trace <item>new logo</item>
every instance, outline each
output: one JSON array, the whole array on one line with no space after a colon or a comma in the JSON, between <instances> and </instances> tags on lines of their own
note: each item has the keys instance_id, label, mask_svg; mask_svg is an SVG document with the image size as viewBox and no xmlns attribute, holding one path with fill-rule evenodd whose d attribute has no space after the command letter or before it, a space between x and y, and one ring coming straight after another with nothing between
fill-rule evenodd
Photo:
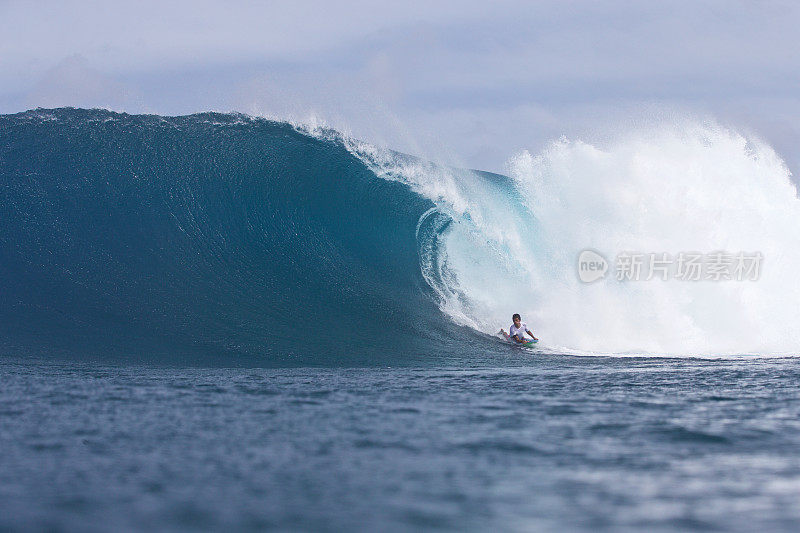
<instances>
[{"instance_id":1,"label":"new logo","mask_svg":"<svg viewBox=\"0 0 800 533\"><path fill-rule=\"evenodd\" d=\"M604 257L592 250L583 250L578 257L578 271L579 279L585 283L590 283L605 277L608 270L608 263Z\"/></svg>"}]
</instances>

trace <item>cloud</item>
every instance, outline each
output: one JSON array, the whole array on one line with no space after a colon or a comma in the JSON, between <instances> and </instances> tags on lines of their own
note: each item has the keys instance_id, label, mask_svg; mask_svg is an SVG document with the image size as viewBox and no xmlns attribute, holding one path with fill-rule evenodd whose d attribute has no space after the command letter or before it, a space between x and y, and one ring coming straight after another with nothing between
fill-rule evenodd
<instances>
[{"instance_id":1,"label":"cloud","mask_svg":"<svg viewBox=\"0 0 800 533\"><path fill-rule=\"evenodd\" d=\"M99 107L115 110L123 110L137 103L130 88L97 70L90 67L88 61L80 55L72 55L63 59L52 68L47 70L26 96L29 107Z\"/></svg>"}]
</instances>

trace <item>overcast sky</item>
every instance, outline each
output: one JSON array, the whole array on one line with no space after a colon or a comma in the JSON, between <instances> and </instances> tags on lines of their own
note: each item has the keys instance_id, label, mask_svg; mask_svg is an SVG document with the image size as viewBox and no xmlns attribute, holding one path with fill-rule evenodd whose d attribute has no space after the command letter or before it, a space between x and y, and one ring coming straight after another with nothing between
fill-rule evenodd
<instances>
[{"instance_id":1,"label":"overcast sky","mask_svg":"<svg viewBox=\"0 0 800 533\"><path fill-rule=\"evenodd\" d=\"M501 172L507 159L523 148L534 150L560 135L598 141L626 128L685 114L710 117L770 141L796 172L800 157L800 60L798 3L786 1L588 2L553 1L435 2L319 1L245 2L18 2L0 0L0 113L11 113L37 107L101 107L133 113L183 114L209 110L234 111L298 121L316 120L367 140L443 162Z\"/></svg>"}]
</instances>

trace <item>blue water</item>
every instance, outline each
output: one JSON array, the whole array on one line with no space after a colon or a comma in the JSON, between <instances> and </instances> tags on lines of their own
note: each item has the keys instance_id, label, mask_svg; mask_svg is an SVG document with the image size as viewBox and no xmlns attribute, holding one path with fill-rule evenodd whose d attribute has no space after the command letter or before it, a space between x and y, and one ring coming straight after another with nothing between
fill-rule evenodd
<instances>
[{"instance_id":1,"label":"blue water","mask_svg":"<svg viewBox=\"0 0 800 533\"><path fill-rule=\"evenodd\" d=\"M800 365L796 360L724 361L581 358L557 356L530 357L510 354L476 368L362 368L212 369L17 362L0 364L0 449L0 529L106 530L239 530L258 529L338 531L345 530L597 530L683 531L689 529L745 531L794 531L800 523L800 462L796 459L800 438Z\"/></svg>"},{"instance_id":2,"label":"blue water","mask_svg":"<svg viewBox=\"0 0 800 533\"><path fill-rule=\"evenodd\" d=\"M60 109L0 117L0 530L256 530L373 531L436 530L573 531L796 530L800 524L800 393L800 360L746 355L732 358L580 357L550 349L524 350L457 324L443 312L419 262L438 261L435 232L447 231L446 215L428 216L434 204L399 182L379 178L335 136L308 136L289 125L236 115L204 114L187 117L132 116L96 110ZM497 195L508 185L502 176L486 175Z\"/></svg>"},{"instance_id":3,"label":"blue water","mask_svg":"<svg viewBox=\"0 0 800 533\"><path fill-rule=\"evenodd\" d=\"M379 179L341 145L300 134L290 125L232 115L207 114L175 118L124 115L98 111L64 109L0 116L0 201L5 213L0 219L0 345L7 353L57 352L82 358L199 362L292 365L376 364L397 360L428 359L441 339L457 331L433 303L420 272L415 231L420 216L433 205L401 184ZM376 334L370 323L391 324L390 330ZM309 344L310 336L325 340Z\"/></svg>"}]
</instances>

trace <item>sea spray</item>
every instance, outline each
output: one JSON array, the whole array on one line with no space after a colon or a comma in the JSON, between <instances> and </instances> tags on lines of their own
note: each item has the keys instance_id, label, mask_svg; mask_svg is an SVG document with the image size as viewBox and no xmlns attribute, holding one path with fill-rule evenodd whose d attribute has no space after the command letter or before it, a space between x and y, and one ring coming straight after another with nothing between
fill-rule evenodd
<instances>
[{"instance_id":1,"label":"sea spray","mask_svg":"<svg viewBox=\"0 0 800 533\"><path fill-rule=\"evenodd\" d=\"M601 147L577 140L560 139L536 155L523 151L508 162L511 183L485 174L416 163L360 143L350 143L350 149L372 167L379 176L402 181L437 204L436 214L451 221L421 224L439 229L421 232L420 259L425 278L438 295L441 310L457 322L490 334L508 323L512 312L520 312L550 346L580 353L683 355L756 354L790 354L800 346L800 321L796 320L800 291L800 202L785 163L765 142L747 137L716 124L688 122L631 132ZM758 279L746 281L702 279L694 281L652 279L620 280L614 276L613 262L618 255L633 251L674 258L683 251L757 254L763 258ZM595 284L582 283L576 270L577 258L587 249L598 251L612 263L609 275Z\"/></svg>"}]
</instances>

